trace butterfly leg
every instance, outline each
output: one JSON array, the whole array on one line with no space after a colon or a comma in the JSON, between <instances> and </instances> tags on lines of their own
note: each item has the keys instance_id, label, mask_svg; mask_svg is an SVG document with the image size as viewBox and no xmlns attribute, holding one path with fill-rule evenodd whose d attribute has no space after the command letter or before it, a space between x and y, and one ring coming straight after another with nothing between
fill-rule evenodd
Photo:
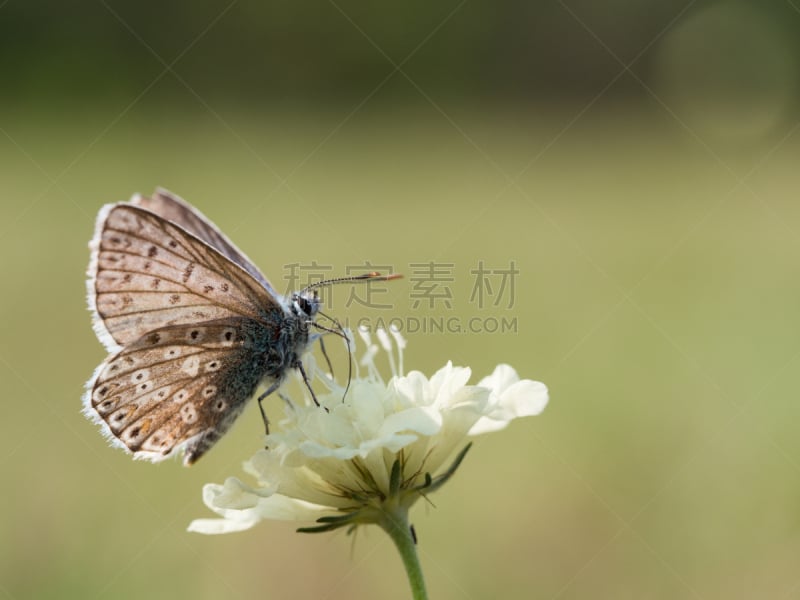
<instances>
[{"instance_id":1,"label":"butterfly leg","mask_svg":"<svg viewBox=\"0 0 800 600\"><path fill-rule=\"evenodd\" d=\"M280 385L279 380L270 386L266 391L259 396L257 400L265 428L265 434L269 436L269 422L263 407L262 401L267 397L278 389Z\"/></svg>"},{"instance_id":2,"label":"butterfly leg","mask_svg":"<svg viewBox=\"0 0 800 600\"><path fill-rule=\"evenodd\" d=\"M294 410L296 408L295 407L290 398L283 393L278 391L278 395L290 409Z\"/></svg>"},{"instance_id":3,"label":"butterfly leg","mask_svg":"<svg viewBox=\"0 0 800 600\"><path fill-rule=\"evenodd\" d=\"M312 399L317 407L321 406L311 386L311 384L306 372L300 360L298 360L294 366L298 369L305 384L311 395ZM325 407L323 407L326 412L330 411Z\"/></svg>"},{"instance_id":4,"label":"butterfly leg","mask_svg":"<svg viewBox=\"0 0 800 600\"><path fill-rule=\"evenodd\" d=\"M325 346L323 337L321 334L319 337L319 341L321 352L327 364L327 365L332 378L334 374L333 367Z\"/></svg>"}]
</instances>

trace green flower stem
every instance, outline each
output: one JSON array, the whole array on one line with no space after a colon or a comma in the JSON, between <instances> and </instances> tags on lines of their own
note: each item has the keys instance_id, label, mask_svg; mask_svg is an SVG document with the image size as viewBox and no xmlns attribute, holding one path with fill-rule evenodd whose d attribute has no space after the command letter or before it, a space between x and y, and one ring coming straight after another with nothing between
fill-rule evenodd
<instances>
[{"instance_id":1,"label":"green flower stem","mask_svg":"<svg viewBox=\"0 0 800 600\"><path fill-rule=\"evenodd\" d=\"M397 505L394 511L384 513L383 517L378 524L386 531L393 541L399 552L409 580L414 600L427 600L428 596L425 587L424 579L417 552L415 540L412 535L408 519L408 510Z\"/></svg>"}]
</instances>

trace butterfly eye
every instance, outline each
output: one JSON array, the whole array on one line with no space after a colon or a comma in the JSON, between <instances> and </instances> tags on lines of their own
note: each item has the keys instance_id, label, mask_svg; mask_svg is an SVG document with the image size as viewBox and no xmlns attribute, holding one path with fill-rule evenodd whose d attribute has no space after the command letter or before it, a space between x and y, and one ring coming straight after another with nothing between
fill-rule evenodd
<instances>
[{"instance_id":1,"label":"butterfly eye","mask_svg":"<svg viewBox=\"0 0 800 600\"><path fill-rule=\"evenodd\" d=\"M298 306L306 315L310 316L311 312L311 305L308 300L304 297L298 295L297 302Z\"/></svg>"}]
</instances>

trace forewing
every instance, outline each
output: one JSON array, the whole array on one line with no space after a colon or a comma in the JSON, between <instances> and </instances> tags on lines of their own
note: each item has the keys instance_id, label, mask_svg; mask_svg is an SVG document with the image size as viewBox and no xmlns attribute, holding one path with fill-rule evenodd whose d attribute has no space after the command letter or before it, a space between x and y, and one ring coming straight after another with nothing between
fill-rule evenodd
<instances>
[{"instance_id":1,"label":"forewing","mask_svg":"<svg viewBox=\"0 0 800 600\"><path fill-rule=\"evenodd\" d=\"M93 420L101 424L109 440L140 458L158 462L184 449L184 464L188 465L194 462L211 447L228 429L255 391L262 376L257 357L252 351L253 341L247 318L234 318L198 325L180 325L157 329L113 355L100 365L89 383L84 400L84 412Z\"/></svg>"},{"instance_id":2,"label":"forewing","mask_svg":"<svg viewBox=\"0 0 800 600\"><path fill-rule=\"evenodd\" d=\"M214 223L199 211L181 198L162 188L157 188L152 197L134 196L132 203L148 210L169 221L174 222L211 246L232 261L240 266L272 293L275 294L274 289L266 278L250 259L227 238Z\"/></svg>"},{"instance_id":3,"label":"forewing","mask_svg":"<svg viewBox=\"0 0 800 600\"><path fill-rule=\"evenodd\" d=\"M123 203L106 206L100 211L95 236L91 243L92 257L89 269L88 298L95 317L95 330L110 352L116 351L153 330L170 325L186 324L238 316L259 319L267 318L272 311L281 309L278 299L241 267L183 228L141 207Z\"/></svg>"}]
</instances>

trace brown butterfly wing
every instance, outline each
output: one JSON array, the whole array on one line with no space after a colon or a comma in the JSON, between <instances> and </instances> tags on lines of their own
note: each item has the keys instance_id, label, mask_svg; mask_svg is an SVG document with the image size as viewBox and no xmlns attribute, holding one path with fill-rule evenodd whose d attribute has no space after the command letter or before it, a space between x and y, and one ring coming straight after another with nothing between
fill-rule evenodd
<instances>
[{"instance_id":1,"label":"brown butterfly wing","mask_svg":"<svg viewBox=\"0 0 800 600\"><path fill-rule=\"evenodd\" d=\"M89 303L94 312L95 332L110 351L116 351L156 329L171 325L189 324L237 316L262 320L275 310L283 310L276 297L240 266L185 229L143 208L123 203L104 207L99 214L95 236L91 243L92 257L89 269L88 294Z\"/></svg>"},{"instance_id":2,"label":"brown butterfly wing","mask_svg":"<svg viewBox=\"0 0 800 600\"><path fill-rule=\"evenodd\" d=\"M177 325L156 329L112 356L101 364L89 384L84 400L84 413L102 426L106 437L138 458L160 461L184 449L184 464L190 465L203 455L228 429L254 393L264 373L262 359L253 349L254 338L267 334L262 325L244 317L233 317L211 322Z\"/></svg>"},{"instance_id":3,"label":"brown butterfly wing","mask_svg":"<svg viewBox=\"0 0 800 600\"><path fill-rule=\"evenodd\" d=\"M202 213L178 196L162 188L158 188L151 197L135 196L131 202L156 214L164 219L175 223L217 250L227 258L241 267L271 292L275 293L273 288L267 279L249 258Z\"/></svg>"}]
</instances>

